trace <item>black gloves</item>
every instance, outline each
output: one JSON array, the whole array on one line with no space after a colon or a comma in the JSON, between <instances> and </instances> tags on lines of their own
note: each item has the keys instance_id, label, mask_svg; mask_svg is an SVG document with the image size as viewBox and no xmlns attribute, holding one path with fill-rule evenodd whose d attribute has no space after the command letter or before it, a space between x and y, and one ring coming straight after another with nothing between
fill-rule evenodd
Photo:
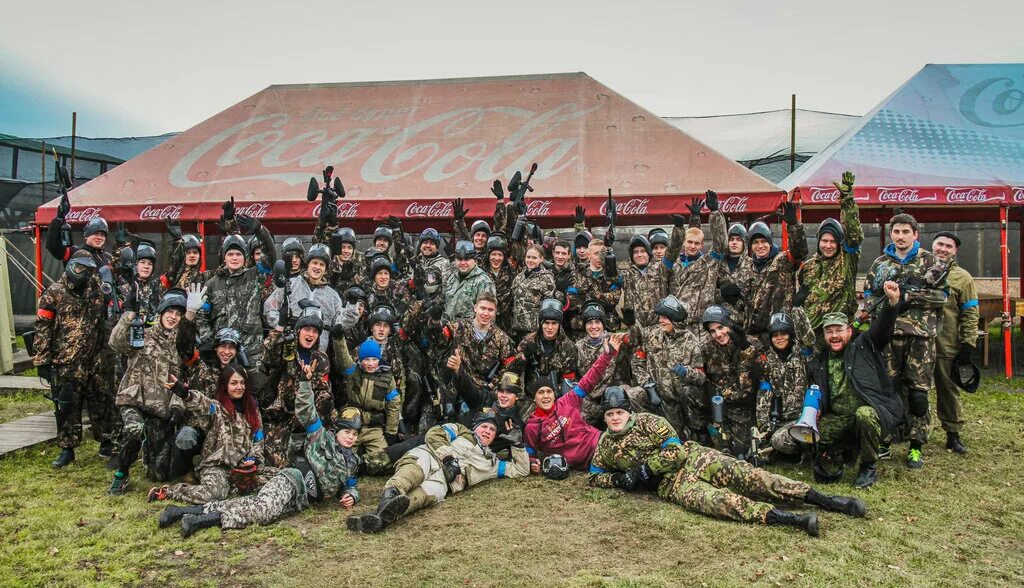
<instances>
[{"instance_id":1,"label":"black gloves","mask_svg":"<svg viewBox=\"0 0 1024 588\"><path fill-rule=\"evenodd\" d=\"M796 203L792 202L785 202L783 205L783 219L788 225L797 224L797 207Z\"/></svg>"},{"instance_id":2,"label":"black gloves","mask_svg":"<svg viewBox=\"0 0 1024 588\"><path fill-rule=\"evenodd\" d=\"M698 197L693 197L690 204L686 205L690 211L692 216L699 216L704 205L704 201ZM681 217L683 215L673 215L673 217L679 216ZM676 225L679 226L684 226L682 225Z\"/></svg>"},{"instance_id":3,"label":"black gloves","mask_svg":"<svg viewBox=\"0 0 1024 588\"><path fill-rule=\"evenodd\" d=\"M52 366L49 364L45 364L36 366L37 372L38 377L48 382L52 382Z\"/></svg>"},{"instance_id":4,"label":"black gloves","mask_svg":"<svg viewBox=\"0 0 1024 588\"><path fill-rule=\"evenodd\" d=\"M634 308L622 308L622 322L627 326L634 326L636 323L636 314Z\"/></svg>"},{"instance_id":5,"label":"black gloves","mask_svg":"<svg viewBox=\"0 0 1024 588\"><path fill-rule=\"evenodd\" d=\"M169 219L166 224L168 234L172 237L172 240L177 241L182 238L182 233L179 221L174 219Z\"/></svg>"},{"instance_id":6,"label":"black gloves","mask_svg":"<svg viewBox=\"0 0 1024 588\"><path fill-rule=\"evenodd\" d=\"M802 287L795 292L792 302L792 307L802 307L810 293L810 289L806 287Z\"/></svg>"},{"instance_id":7,"label":"black gloves","mask_svg":"<svg viewBox=\"0 0 1024 588\"><path fill-rule=\"evenodd\" d=\"M974 349L967 345L961 345L955 359L954 365L962 365L970 363Z\"/></svg>"},{"instance_id":8,"label":"black gloves","mask_svg":"<svg viewBox=\"0 0 1024 588\"><path fill-rule=\"evenodd\" d=\"M449 485L452 484L461 473L461 466L459 460L453 456L447 456L442 461L443 470L446 481Z\"/></svg>"},{"instance_id":9,"label":"black gloves","mask_svg":"<svg viewBox=\"0 0 1024 588\"><path fill-rule=\"evenodd\" d=\"M130 243L130 236L131 236L123 222L118 222L117 224L114 238L116 246L120 248L125 245Z\"/></svg>"},{"instance_id":10,"label":"black gloves","mask_svg":"<svg viewBox=\"0 0 1024 588\"><path fill-rule=\"evenodd\" d=\"M135 284L128 284L128 291L123 301L122 308L124 312L138 312L139 308L137 293L137 289Z\"/></svg>"},{"instance_id":11,"label":"black gloves","mask_svg":"<svg viewBox=\"0 0 1024 588\"><path fill-rule=\"evenodd\" d=\"M721 287L720 292L723 300L727 303L735 307L742 297L742 290L737 284L731 283L727 283Z\"/></svg>"},{"instance_id":12,"label":"black gloves","mask_svg":"<svg viewBox=\"0 0 1024 588\"><path fill-rule=\"evenodd\" d=\"M464 206L464 200L460 198L453 201L453 215L455 220L462 220L467 216L468 210Z\"/></svg>"},{"instance_id":13,"label":"black gloves","mask_svg":"<svg viewBox=\"0 0 1024 588\"><path fill-rule=\"evenodd\" d=\"M581 206L576 206L574 216L574 224L579 224L584 222L585 218L585 208Z\"/></svg>"},{"instance_id":14,"label":"black gloves","mask_svg":"<svg viewBox=\"0 0 1024 588\"><path fill-rule=\"evenodd\" d=\"M638 487L648 490L652 490L656 489L661 480L661 476L654 473L646 463L637 468L633 468L636 475Z\"/></svg>"},{"instance_id":15,"label":"black gloves","mask_svg":"<svg viewBox=\"0 0 1024 588\"><path fill-rule=\"evenodd\" d=\"M495 179L493 183L491 191L499 202L504 199L504 192L500 180Z\"/></svg>"},{"instance_id":16,"label":"black gloves","mask_svg":"<svg viewBox=\"0 0 1024 588\"><path fill-rule=\"evenodd\" d=\"M731 335L733 341L739 349L743 350L749 347L750 345L745 332L741 327L737 326L730 327Z\"/></svg>"},{"instance_id":17,"label":"black gloves","mask_svg":"<svg viewBox=\"0 0 1024 588\"><path fill-rule=\"evenodd\" d=\"M401 221L398 217L393 215L389 215L386 220L387 225L396 231L402 231L402 225Z\"/></svg>"},{"instance_id":18,"label":"black gloves","mask_svg":"<svg viewBox=\"0 0 1024 588\"><path fill-rule=\"evenodd\" d=\"M434 303L428 308L427 312L427 316L432 320L437 321L441 319L443 315L444 310L444 306L438 303Z\"/></svg>"},{"instance_id":19,"label":"black gloves","mask_svg":"<svg viewBox=\"0 0 1024 588\"><path fill-rule=\"evenodd\" d=\"M342 264L341 269L338 274L339 280L346 282L351 281L354 277L356 272L354 264L352 261L347 261Z\"/></svg>"},{"instance_id":20,"label":"black gloves","mask_svg":"<svg viewBox=\"0 0 1024 588\"><path fill-rule=\"evenodd\" d=\"M710 212L714 212L718 210L718 196L716 192L711 190L707 190L705 196L706 196L705 203Z\"/></svg>"},{"instance_id":21,"label":"black gloves","mask_svg":"<svg viewBox=\"0 0 1024 588\"><path fill-rule=\"evenodd\" d=\"M185 400L188 396L189 390L187 386L184 381L179 379L171 386L170 391L180 398Z\"/></svg>"},{"instance_id":22,"label":"black gloves","mask_svg":"<svg viewBox=\"0 0 1024 588\"><path fill-rule=\"evenodd\" d=\"M638 474L634 469L629 471L613 474L612 481L615 486L626 491L631 491L635 489L638 483Z\"/></svg>"},{"instance_id":23,"label":"black gloves","mask_svg":"<svg viewBox=\"0 0 1024 588\"><path fill-rule=\"evenodd\" d=\"M71 206L68 197L65 192L65 194L63 194L60 202L57 208L56 217L63 220L71 210Z\"/></svg>"},{"instance_id":24,"label":"black gloves","mask_svg":"<svg viewBox=\"0 0 1024 588\"><path fill-rule=\"evenodd\" d=\"M673 223L674 227L686 227L688 224L688 219L686 216L678 214L672 214L671 216Z\"/></svg>"},{"instance_id":25,"label":"black gloves","mask_svg":"<svg viewBox=\"0 0 1024 588\"><path fill-rule=\"evenodd\" d=\"M386 441L389 446L397 444L401 442L399 435L385 432L384 435Z\"/></svg>"},{"instance_id":26,"label":"black gloves","mask_svg":"<svg viewBox=\"0 0 1024 588\"><path fill-rule=\"evenodd\" d=\"M237 214L235 217L236 222L242 235L249 236L255 235L259 231L262 226L258 220L247 215Z\"/></svg>"},{"instance_id":27,"label":"black gloves","mask_svg":"<svg viewBox=\"0 0 1024 588\"><path fill-rule=\"evenodd\" d=\"M231 220L235 218L235 208L233 196L227 201L222 204L222 219L226 221Z\"/></svg>"},{"instance_id":28,"label":"black gloves","mask_svg":"<svg viewBox=\"0 0 1024 588\"><path fill-rule=\"evenodd\" d=\"M184 422L186 415L185 411L180 407L175 406L169 408L169 423L171 424L172 428L176 428Z\"/></svg>"},{"instance_id":29,"label":"black gloves","mask_svg":"<svg viewBox=\"0 0 1024 588\"><path fill-rule=\"evenodd\" d=\"M612 249L609 247L604 257L604 263L603 267L605 276L610 279L615 279L618 275L617 263L615 255Z\"/></svg>"},{"instance_id":30,"label":"black gloves","mask_svg":"<svg viewBox=\"0 0 1024 588\"><path fill-rule=\"evenodd\" d=\"M525 344L523 352L525 358L529 360L536 358L539 354L539 348L535 341L530 341Z\"/></svg>"}]
</instances>

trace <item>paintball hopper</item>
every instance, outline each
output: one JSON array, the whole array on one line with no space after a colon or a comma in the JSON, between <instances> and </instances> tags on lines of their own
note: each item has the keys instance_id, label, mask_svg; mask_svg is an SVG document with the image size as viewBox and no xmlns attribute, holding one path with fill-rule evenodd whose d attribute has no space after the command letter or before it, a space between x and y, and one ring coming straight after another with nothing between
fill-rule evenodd
<instances>
[{"instance_id":1,"label":"paintball hopper","mask_svg":"<svg viewBox=\"0 0 1024 588\"><path fill-rule=\"evenodd\" d=\"M59 166L58 168L59 180L60 178L62 192L65 192L73 187L73 183L69 172L66 166Z\"/></svg>"},{"instance_id":2,"label":"paintball hopper","mask_svg":"<svg viewBox=\"0 0 1024 588\"><path fill-rule=\"evenodd\" d=\"M332 183L333 166L327 166L323 171L324 187L322 191L315 177L311 177L310 181L307 188L307 200L311 202L315 201L320 194L323 194L325 202L331 202L339 198L344 198L345 192L339 177L334 177Z\"/></svg>"},{"instance_id":3,"label":"paintball hopper","mask_svg":"<svg viewBox=\"0 0 1024 588\"><path fill-rule=\"evenodd\" d=\"M820 390L817 385L813 385L806 390L802 413L797 423L796 423L789 428L789 433L793 439L802 444L807 445L811 445L817 442L820 436L817 425L818 414L820 410L821 394Z\"/></svg>"},{"instance_id":4,"label":"paintball hopper","mask_svg":"<svg viewBox=\"0 0 1024 588\"><path fill-rule=\"evenodd\" d=\"M724 398L720 395L714 395L711 400L711 405L712 419L713 423L719 424L724 422Z\"/></svg>"},{"instance_id":5,"label":"paintball hopper","mask_svg":"<svg viewBox=\"0 0 1024 588\"><path fill-rule=\"evenodd\" d=\"M276 287L283 288L287 285L288 279L288 274L286 262L282 259L278 259L275 263L273 270L273 282Z\"/></svg>"}]
</instances>

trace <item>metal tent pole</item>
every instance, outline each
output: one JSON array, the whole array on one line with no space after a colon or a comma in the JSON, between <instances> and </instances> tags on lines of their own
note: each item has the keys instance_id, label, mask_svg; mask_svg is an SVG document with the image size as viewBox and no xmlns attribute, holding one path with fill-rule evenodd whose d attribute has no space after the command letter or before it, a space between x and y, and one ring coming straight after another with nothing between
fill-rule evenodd
<instances>
[{"instance_id":1,"label":"metal tent pole","mask_svg":"<svg viewBox=\"0 0 1024 588\"><path fill-rule=\"evenodd\" d=\"M1000 207L1000 228L1002 280L1003 311L1008 316L1010 311L1010 307L1008 287L1008 249L1007 238L1008 216L1008 206L1004 205ZM1008 329L1004 327L1003 332L1005 378L1013 378L1013 373L1011 339L1012 326Z\"/></svg>"}]
</instances>

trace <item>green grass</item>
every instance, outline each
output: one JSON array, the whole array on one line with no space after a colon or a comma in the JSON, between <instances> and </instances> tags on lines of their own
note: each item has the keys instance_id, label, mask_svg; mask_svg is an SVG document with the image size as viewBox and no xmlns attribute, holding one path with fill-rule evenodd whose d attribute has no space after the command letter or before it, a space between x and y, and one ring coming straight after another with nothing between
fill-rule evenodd
<instances>
[{"instance_id":1,"label":"green grass","mask_svg":"<svg viewBox=\"0 0 1024 588\"><path fill-rule=\"evenodd\" d=\"M48 411L53 410L53 403L38 392L24 391L13 394L0 396L0 424Z\"/></svg>"},{"instance_id":2,"label":"green grass","mask_svg":"<svg viewBox=\"0 0 1024 588\"><path fill-rule=\"evenodd\" d=\"M47 465L57 452L52 445L19 452L0 460L0 584L66 586L100 584L281 586L557 585L572 586L731 586L750 583L792 586L956 585L979 586L1021 585L1024 581L1024 498L1019 485L1024 475L1024 395L1018 382L987 380L979 394L966 395L968 424L964 435L971 451L966 458L945 453L941 431L925 449L925 469L906 471L900 459L881 463L881 483L864 492L839 483L830 492L863 496L870 510L866 521L829 513L821 514L822 536L815 540L795 531L711 520L648 496L588 488L584 474L559 483L538 478L487 483L402 521L379 536L356 536L344 529L345 510L326 504L268 527L228 532L207 529L184 541L175 529L157 530L155 520L163 505L145 503L146 481L136 478L131 495L117 499L104 496L110 477L90 441L81 449L79 460L65 471L55 472ZM384 479L361 480L365 501L356 511L371 509ZM796 478L811 480L809 468L793 466L779 469ZM906 445L894 447L895 458L902 457Z\"/></svg>"}]
</instances>

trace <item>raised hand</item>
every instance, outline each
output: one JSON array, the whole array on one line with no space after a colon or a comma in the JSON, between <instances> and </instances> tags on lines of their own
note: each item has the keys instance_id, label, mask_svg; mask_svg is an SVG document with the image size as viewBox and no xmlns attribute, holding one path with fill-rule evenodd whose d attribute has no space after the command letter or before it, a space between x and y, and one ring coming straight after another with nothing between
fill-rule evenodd
<instances>
[{"instance_id":1,"label":"raised hand","mask_svg":"<svg viewBox=\"0 0 1024 588\"><path fill-rule=\"evenodd\" d=\"M798 205L794 202L785 202L783 205L783 219L788 225L797 224L797 213Z\"/></svg>"},{"instance_id":2,"label":"raised hand","mask_svg":"<svg viewBox=\"0 0 1024 588\"><path fill-rule=\"evenodd\" d=\"M492 185L491 191L499 202L504 200L505 195L500 180L495 179Z\"/></svg>"},{"instance_id":3,"label":"raised hand","mask_svg":"<svg viewBox=\"0 0 1024 588\"><path fill-rule=\"evenodd\" d=\"M167 231L174 241L179 241L182 237L182 233L180 223L177 219L169 219L166 223Z\"/></svg>"},{"instance_id":4,"label":"raised hand","mask_svg":"<svg viewBox=\"0 0 1024 588\"><path fill-rule=\"evenodd\" d=\"M705 194L706 198L705 201L706 205L710 212L714 212L718 210L718 196L716 192L712 190L708 190Z\"/></svg>"},{"instance_id":5,"label":"raised hand","mask_svg":"<svg viewBox=\"0 0 1024 588\"><path fill-rule=\"evenodd\" d=\"M705 203L704 200L697 197L693 197L690 204L686 205L690 211L691 215L700 215L703 207ZM673 219L674 218L682 215L673 215ZM684 226L682 225L676 225L679 226Z\"/></svg>"},{"instance_id":6,"label":"raised hand","mask_svg":"<svg viewBox=\"0 0 1024 588\"><path fill-rule=\"evenodd\" d=\"M574 224L580 224L584 222L585 218L585 208L582 206L576 206L574 216Z\"/></svg>"},{"instance_id":7,"label":"raised hand","mask_svg":"<svg viewBox=\"0 0 1024 588\"><path fill-rule=\"evenodd\" d=\"M467 216L468 210L464 206L464 200L460 198L453 201L453 215L456 220L462 220Z\"/></svg>"},{"instance_id":8,"label":"raised hand","mask_svg":"<svg viewBox=\"0 0 1024 588\"><path fill-rule=\"evenodd\" d=\"M842 174L841 182L833 182L833 184L843 196L851 194L854 187L855 175L851 172L847 171Z\"/></svg>"}]
</instances>

